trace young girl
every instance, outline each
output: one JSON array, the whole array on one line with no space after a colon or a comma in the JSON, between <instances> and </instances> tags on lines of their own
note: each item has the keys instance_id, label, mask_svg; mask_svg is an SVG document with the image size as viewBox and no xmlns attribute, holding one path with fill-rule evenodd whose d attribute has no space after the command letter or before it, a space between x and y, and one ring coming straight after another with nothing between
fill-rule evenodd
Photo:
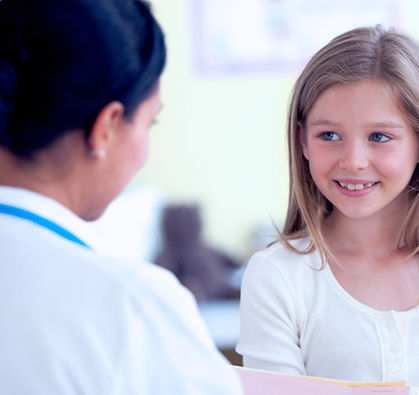
<instances>
[{"instance_id":1,"label":"young girl","mask_svg":"<svg viewBox=\"0 0 419 395\"><path fill-rule=\"evenodd\" d=\"M241 308L241 336L237 349L247 367L271 370L288 374L297 374L360 381L406 381L413 385L419 385L419 215L418 207L419 93L419 47L413 40L392 30L377 27L354 29L335 38L312 58L296 82L290 107L288 131L290 163L290 189L288 215L280 240L252 257L243 280Z\"/></svg>"}]
</instances>

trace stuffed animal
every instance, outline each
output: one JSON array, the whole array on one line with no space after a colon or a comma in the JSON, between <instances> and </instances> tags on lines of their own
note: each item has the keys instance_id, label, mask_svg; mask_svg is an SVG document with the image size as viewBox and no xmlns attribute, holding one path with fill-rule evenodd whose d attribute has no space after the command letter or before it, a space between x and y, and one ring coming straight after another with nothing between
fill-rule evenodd
<instances>
[{"instance_id":1,"label":"stuffed animal","mask_svg":"<svg viewBox=\"0 0 419 395\"><path fill-rule=\"evenodd\" d=\"M239 290L229 284L229 276L233 268L239 268L241 264L220 251L209 247L203 242L201 234L202 224L199 207L190 205L173 205L165 207L162 217L162 231L164 240L162 250L156 260L157 264L168 269L174 273L181 283L193 293L199 303L209 299L234 298L239 297Z\"/></svg>"}]
</instances>

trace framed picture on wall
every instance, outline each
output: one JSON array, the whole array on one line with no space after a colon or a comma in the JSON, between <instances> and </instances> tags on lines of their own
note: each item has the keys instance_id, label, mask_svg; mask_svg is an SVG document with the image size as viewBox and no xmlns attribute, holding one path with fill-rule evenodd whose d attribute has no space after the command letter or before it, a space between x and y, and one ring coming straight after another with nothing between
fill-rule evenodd
<instances>
[{"instance_id":1,"label":"framed picture on wall","mask_svg":"<svg viewBox=\"0 0 419 395\"><path fill-rule=\"evenodd\" d=\"M300 69L314 53L336 35L355 27L377 25L402 27L406 0L353 0L349 1L337 0L190 0L193 31L193 52L196 69L201 73L230 73L246 71L292 71Z\"/></svg>"}]
</instances>

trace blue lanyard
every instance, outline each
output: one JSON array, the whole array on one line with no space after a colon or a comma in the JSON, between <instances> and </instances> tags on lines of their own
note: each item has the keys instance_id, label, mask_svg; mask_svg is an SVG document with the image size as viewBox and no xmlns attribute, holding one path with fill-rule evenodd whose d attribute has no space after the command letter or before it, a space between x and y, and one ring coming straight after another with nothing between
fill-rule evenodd
<instances>
[{"instance_id":1,"label":"blue lanyard","mask_svg":"<svg viewBox=\"0 0 419 395\"><path fill-rule=\"evenodd\" d=\"M1 213L21 218L30 221L48 229L64 238L81 245L90 249L91 247L84 242L72 233L55 223L49 220L31 212L23 209L8 205L0 204L0 213Z\"/></svg>"}]
</instances>

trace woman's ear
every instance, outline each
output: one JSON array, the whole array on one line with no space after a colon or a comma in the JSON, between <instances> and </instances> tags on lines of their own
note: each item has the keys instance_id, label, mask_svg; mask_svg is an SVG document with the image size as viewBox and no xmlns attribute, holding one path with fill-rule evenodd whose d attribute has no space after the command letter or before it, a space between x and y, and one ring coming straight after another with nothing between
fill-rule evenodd
<instances>
[{"instance_id":1,"label":"woman's ear","mask_svg":"<svg viewBox=\"0 0 419 395\"><path fill-rule=\"evenodd\" d=\"M90 156L101 158L106 156L107 151L111 148L115 135L119 130L124 114L124 106L119 101L114 101L109 103L101 109L94 122L87 140Z\"/></svg>"},{"instance_id":2,"label":"woman's ear","mask_svg":"<svg viewBox=\"0 0 419 395\"><path fill-rule=\"evenodd\" d=\"M301 121L298 121L297 123L297 127L298 139L301 146L304 157L308 160L308 155L307 140L303 125Z\"/></svg>"}]
</instances>

